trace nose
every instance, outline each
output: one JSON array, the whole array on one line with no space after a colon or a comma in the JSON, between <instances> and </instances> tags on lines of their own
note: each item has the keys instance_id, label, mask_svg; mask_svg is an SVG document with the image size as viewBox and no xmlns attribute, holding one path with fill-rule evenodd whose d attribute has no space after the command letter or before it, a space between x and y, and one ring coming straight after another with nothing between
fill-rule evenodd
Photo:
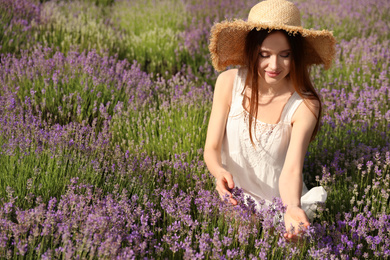
<instances>
[{"instance_id":1,"label":"nose","mask_svg":"<svg viewBox=\"0 0 390 260\"><path fill-rule=\"evenodd\" d=\"M269 68L275 71L277 70L278 66L278 56L276 55L271 55L270 57L269 64Z\"/></svg>"}]
</instances>

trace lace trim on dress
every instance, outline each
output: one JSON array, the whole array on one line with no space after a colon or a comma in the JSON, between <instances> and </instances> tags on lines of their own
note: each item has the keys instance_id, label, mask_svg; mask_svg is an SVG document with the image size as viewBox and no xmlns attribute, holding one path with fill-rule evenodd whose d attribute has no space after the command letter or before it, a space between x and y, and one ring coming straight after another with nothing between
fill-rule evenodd
<instances>
[{"instance_id":1,"label":"lace trim on dress","mask_svg":"<svg viewBox=\"0 0 390 260\"><path fill-rule=\"evenodd\" d=\"M278 124L279 123L274 124L266 123L258 120L254 118L252 124L252 131L254 139L254 144L259 143L262 136L268 136L272 134L274 129ZM249 120L250 114L247 110L243 109L244 113L244 122L248 129L249 127Z\"/></svg>"},{"instance_id":2,"label":"lace trim on dress","mask_svg":"<svg viewBox=\"0 0 390 260\"><path fill-rule=\"evenodd\" d=\"M267 148L272 142L272 134L276 127L280 124L270 124L266 123L256 120L253 121L252 130L254 146L250 140L249 129L249 118L250 114L243 108L243 126L241 129L239 136L242 150L241 152L248 162L251 167L256 167L260 164L259 158L266 158L266 151L269 149Z\"/></svg>"},{"instance_id":3,"label":"lace trim on dress","mask_svg":"<svg viewBox=\"0 0 390 260\"><path fill-rule=\"evenodd\" d=\"M247 69L239 69L239 70L235 80L233 90L234 106L238 106L233 110L239 113L235 115L229 115L239 119L242 124L239 129L240 152L251 167L256 167L262 162L258 158L272 160L272 157L267 154L270 149L269 147L272 143L275 135L277 131L282 131L283 127L287 127L291 124L286 120L286 113L290 110L290 106L294 103L297 96L299 97L296 92L289 98L282 111L280 121L275 124L271 124L260 121L258 119L254 118L251 129L254 145L251 143L249 132L249 120L250 114L242 105L243 94L241 93L244 87Z\"/></svg>"}]
</instances>

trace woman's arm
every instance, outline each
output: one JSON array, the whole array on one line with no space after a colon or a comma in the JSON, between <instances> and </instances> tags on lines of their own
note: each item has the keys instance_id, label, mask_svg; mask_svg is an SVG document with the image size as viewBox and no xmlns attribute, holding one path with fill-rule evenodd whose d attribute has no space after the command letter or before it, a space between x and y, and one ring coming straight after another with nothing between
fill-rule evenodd
<instances>
[{"instance_id":1,"label":"woman's arm","mask_svg":"<svg viewBox=\"0 0 390 260\"><path fill-rule=\"evenodd\" d=\"M219 75L215 85L213 103L208 128L204 152L204 159L209 170L216 179L216 188L221 198L228 195L232 204L236 205L237 201L233 199L229 189L235 188L232 175L223 168L221 160L221 148L223 139L225 132L226 123L230 109L232 94L234 80L237 74L237 69L233 69L224 72Z\"/></svg>"},{"instance_id":2,"label":"woman's arm","mask_svg":"<svg viewBox=\"0 0 390 260\"><path fill-rule=\"evenodd\" d=\"M300 197L301 199L303 181L302 178L302 171L305 155L314 129L318 118L319 105L318 101L306 100L307 104L304 102L299 106L292 119L292 125L293 123L291 138L285 161L279 181L279 191L283 202L287 207L285 216L284 216L287 233L285 235L286 238L293 238L303 228L307 228L310 224L305 212L301 208ZM316 115L314 115L312 111L314 107ZM308 106L312 108L310 110Z\"/></svg>"}]
</instances>

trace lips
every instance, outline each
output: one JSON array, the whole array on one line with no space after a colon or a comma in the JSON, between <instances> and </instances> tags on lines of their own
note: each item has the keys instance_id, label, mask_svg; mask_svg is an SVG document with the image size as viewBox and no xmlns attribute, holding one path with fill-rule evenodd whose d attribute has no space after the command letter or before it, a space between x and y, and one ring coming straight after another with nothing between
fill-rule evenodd
<instances>
[{"instance_id":1,"label":"lips","mask_svg":"<svg viewBox=\"0 0 390 260\"><path fill-rule=\"evenodd\" d=\"M271 77L275 77L279 75L280 73L281 72L267 71L266 72L267 76Z\"/></svg>"}]
</instances>

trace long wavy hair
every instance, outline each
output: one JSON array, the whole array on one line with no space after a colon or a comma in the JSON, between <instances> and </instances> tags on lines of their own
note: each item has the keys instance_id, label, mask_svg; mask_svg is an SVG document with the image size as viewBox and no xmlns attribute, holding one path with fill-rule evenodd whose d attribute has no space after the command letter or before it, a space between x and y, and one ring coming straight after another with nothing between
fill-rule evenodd
<instances>
[{"instance_id":1,"label":"long wavy hair","mask_svg":"<svg viewBox=\"0 0 390 260\"><path fill-rule=\"evenodd\" d=\"M305 55L304 48L305 44L304 39L299 33L292 35L283 30L279 32L283 32L287 39L291 50L292 60L289 75L295 90L304 100L304 101L317 119L316 125L313 131L310 142L314 139L319 130L320 120L322 113L322 106L320 98L314 87L310 78L310 66L305 61ZM244 95L246 87L251 87L251 96L249 100L250 107L249 108L249 133L251 142L254 145L252 133L251 129L255 118L257 118L258 110L257 106L259 97L258 74L258 67L259 51L262 44L266 37L277 30L269 32L268 30L257 30L256 28L249 32L246 38L246 57L248 72L243 93ZM319 103L319 113L318 118L315 112L315 108L311 102L307 102L307 100L317 100Z\"/></svg>"}]
</instances>

